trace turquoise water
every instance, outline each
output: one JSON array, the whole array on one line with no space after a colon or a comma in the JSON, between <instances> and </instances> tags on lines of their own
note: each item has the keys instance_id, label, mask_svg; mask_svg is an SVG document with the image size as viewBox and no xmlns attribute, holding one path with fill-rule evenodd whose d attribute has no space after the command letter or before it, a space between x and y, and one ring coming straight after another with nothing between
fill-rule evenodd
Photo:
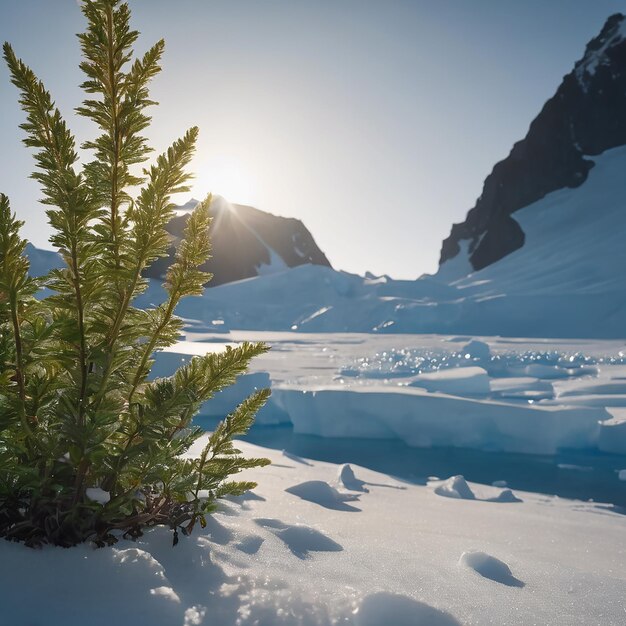
<instances>
[{"instance_id":1,"label":"turquoise water","mask_svg":"<svg viewBox=\"0 0 626 626\"><path fill-rule=\"evenodd\" d=\"M626 458L621 455L610 455L593 451L565 450L557 455L533 455L482 451L459 448L411 448L402 442L391 440L337 439L295 434L291 426L254 426L245 438L249 442L269 448L283 450L302 457L328 462L356 464L412 482L424 483L429 476L436 476L442 479L461 473L467 480L488 485L496 481L504 480L510 488L553 496L611 504L617 512L626 513L626 482L619 480L617 470L626 469ZM217 422L199 417L195 423L211 430Z\"/></svg>"}]
</instances>

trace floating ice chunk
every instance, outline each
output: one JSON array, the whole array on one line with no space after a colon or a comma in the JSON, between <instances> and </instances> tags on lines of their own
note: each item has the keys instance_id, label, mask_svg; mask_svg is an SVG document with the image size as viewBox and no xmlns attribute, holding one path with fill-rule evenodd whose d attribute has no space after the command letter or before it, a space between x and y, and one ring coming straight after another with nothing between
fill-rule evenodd
<instances>
[{"instance_id":1,"label":"floating ice chunk","mask_svg":"<svg viewBox=\"0 0 626 626\"><path fill-rule=\"evenodd\" d=\"M96 502L103 505L109 502L111 497L109 492L105 491L100 488L86 488L86 495L89 500Z\"/></svg>"},{"instance_id":2,"label":"floating ice chunk","mask_svg":"<svg viewBox=\"0 0 626 626\"><path fill-rule=\"evenodd\" d=\"M490 359L491 353L489 345L484 342L477 340L472 340L462 348L462 353L469 354L471 358L475 359L486 360Z\"/></svg>"},{"instance_id":3,"label":"floating ice chunk","mask_svg":"<svg viewBox=\"0 0 626 626\"><path fill-rule=\"evenodd\" d=\"M600 431L598 445L600 451L616 454L626 454L626 408L611 408L610 412L613 416L611 419L603 421L600 425Z\"/></svg>"},{"instance_id":4,"label":"floating ice chunk","mask_svg":"<svg viewBox=\"0 0 626 626\"><path fill-rule=\"evenodd\" d=\"M586 384L576 384L576 386L559 390L558 397L560 398L572 396L589 395L622 395L626 394L626 381L613 381L594 382Z\"/></svg>"},{"instance_id":5,"label":"floating ice chunk","mask_svg":"<svg viewBox=\"0 0 626 626\"><path fill-rule=\"evenodd\" d=\"M497 480L492 482L492 486L496 487L503 488L507 487L507 481L503 480Z\"/></svg>"},{"instance_id":6,"label":"floating ice chunk","mask_svg":"<svg viewBox=\"0 0 626 626\"><path fill-rule=\"evenodd\" d=\"M561 463L556 465L558 468L563 470L580 471L586 472L593 471L593 468L588 466L583 466L572 464Z\"/></svg>"},{"instance_id":7,"label":"floating ice chunk","mask_svg":"<svg viewBox=\"0 0 626 626\"><path fill-rule=\"evenodd\" d=\"M489 378L487 373L482 367L460 367L442 370L435 372L422 374L416 377L411 385L427 389L429 391L436 391L458 396L469 395L482 395L490 393Z\"/></svg>"},{"instance_id":8,"label":"floating ice chunk","mask_svg":"<svg viewBox=\"0 0 626 626\"><path fill-rule=\"evenodd\" d=\"M623 470L619 470L618 475L619 480L622 481L626 481L626 469L621 469Z\"/></svg>"},{"instance_id":9,"label":"floating ice chunk","mask_svg":"<svg viewBox=\"0 0 626 626\"><path fill-rule=\"evenodd\" d=\"M604 407L581 407L508 404L480 399L429 393L414 387L370 387L364 386L345 388L335 385L326 387L310 387L305 391L290 387L273 386L275 402L290 416L295 433L328 437L387 439L400 439L415 447L446 446L538 454L554 454L561 448L588 449L597 445L600 423L611 417Z\"/></svg>"},{"instance_id":10,"label":"floating ice chunk","mask_svg":"<svg viewBox=\"0 0 626 626\"><path fill-rule=\"evenodd\" d=\"M522 587L526 584L515 577L506 563L484 552L478 551L471 551L462 553L458 563L475 571L482 576L494 581L509 586Z\"/></svg>"},{"instance_id":11,"label":"floating ice chunk","mask_svg":"<svg viewBox=\"0 0 626 626\"><path fill-rule=\"evenodd\" d=\"M438 495L451 498L473 500L475 499L475 495L467 483L462 475L457 475L448 479L441 485L437 486L433 491Z\"/></svg>"},{"instance_id":12,"label":"floating ice chunk","mask_svg":"<svg viewBox=\"0 0 626 626\"><path fill-rule=\"evenodd\" d=\"M523 371L528 376L544 379L551 379L568 378L574 374L571 370L553 365L548 365L539 363L535 363L526 366Z\"/></svg>"},{"instance_id":13,"label":"floating ice chunk","mask_svg":"<svg viewBox=\"0 0 626 626\"><path fill-rule=\"evenodd\" d=\"M514 377L510 378L496 378L490 380L490 387L494 397L503 398L513 398L532 399L536 400L543 399L550 399L554 397L554 390L553 386L550 382L528 377Z\"/></svg>"}]
</instances>

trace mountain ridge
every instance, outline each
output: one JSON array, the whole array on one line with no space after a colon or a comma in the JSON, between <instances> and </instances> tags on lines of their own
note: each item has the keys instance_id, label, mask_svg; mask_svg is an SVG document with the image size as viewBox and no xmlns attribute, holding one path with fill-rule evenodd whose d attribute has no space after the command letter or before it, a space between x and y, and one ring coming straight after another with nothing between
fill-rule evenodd
<instances>
[{"instance_id":1,"label":"mountain ridge","mask_svg":"<svg viewBox=\"0 0 626 626\"><path fill-rule=\"evenodd\" d=\"M310 232L300 220L276 215L247 205L232 204L217 194L211 204L212 222L210 228L212 256L202 269L214 275L207 286L212 287L309 263L331 267L330 262L318 246ZM177 207L175 216L166 227L171 239L171 244L168 256L158 260L146 270L145 275L151 278L163 278L174 256L176 245L182 238L187 217L197 202L193 199L184 205Z\"/></svg>"},{"instance_id":2,"label":"mountain ridge","mask_svg":"<svg viewBox=\"0 0 626 626\"><path fill-rule=\"evenodd\" d=\"M594 162L589 157L626 143L626 17L619 12L608 18L599 35L588 43L583 56L563 79L554 96L547 101L531 124L525 138L515 143L509 155L496 164L485 180L482 193L473 208L468 211L465 221L453 225L449 236L443 241L440 256L440 268L462 252L469 258L470 269L480 270L496 262L524 245L526 235L514 217L515 212L559 189L577 187L584 183Z\"/></svg>"}]
</instances>

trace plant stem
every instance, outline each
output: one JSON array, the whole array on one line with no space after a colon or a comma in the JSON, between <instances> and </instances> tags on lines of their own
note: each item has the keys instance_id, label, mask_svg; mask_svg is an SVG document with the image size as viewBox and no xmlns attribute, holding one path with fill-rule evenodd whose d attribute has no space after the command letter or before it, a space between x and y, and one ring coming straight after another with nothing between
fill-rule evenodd
<instances>
[{"instance_id":1,"label":"plant stem","mask_svg":"<svg viewBox=\"0 0 626 626\"><path fill-rule=\"evenodd\" d=\"M108 66L112 121L113 125L112 133L113 147L111 170L111 223L113 246L113 251L116 269L120 269L119 242L119 233L117 232L118 210L118 171L120 156L120 145L118 111L118 95L116 87L114 60L114 52L113 6L109 5L106 12L108 48Z\"/></svg>"}]
</instances>

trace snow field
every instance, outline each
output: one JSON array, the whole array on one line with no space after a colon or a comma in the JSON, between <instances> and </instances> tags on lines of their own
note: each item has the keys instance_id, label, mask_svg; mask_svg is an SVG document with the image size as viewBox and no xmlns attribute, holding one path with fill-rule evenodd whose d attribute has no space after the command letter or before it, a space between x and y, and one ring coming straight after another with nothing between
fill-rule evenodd
<instances>
[{"instance_id":1,"label":"snow field","mask_svg":"<svg viewBox=\"0 0 626 626\"><path fill-rule=\"evenodd\" d=\"M152 529L136 542L122 540L112 548L94 549L88 546L32 550L18 544L0 543L1 626L44 624L84 625L223 626L325 625L395 626L476 624L623 625L626 579L623 517L594 504L584 504L525 493L518 494L524 501L513 504L440 497L432 484L421 486L403 482L358 466L344 466L306 460L239 442L246 455L269 455L274 465L244 474L260 483L254 492L226 501L203 529L172 547L170 530ZM354 510L330 508L317 500L320 492L359 496ZM339 476L366 484L368 491L353 492L337 485ZM293 488L305 484L309 500L293 492ZM485 487L465 482L471 493L479 494Z\"/></svg>"}]
</instances>

